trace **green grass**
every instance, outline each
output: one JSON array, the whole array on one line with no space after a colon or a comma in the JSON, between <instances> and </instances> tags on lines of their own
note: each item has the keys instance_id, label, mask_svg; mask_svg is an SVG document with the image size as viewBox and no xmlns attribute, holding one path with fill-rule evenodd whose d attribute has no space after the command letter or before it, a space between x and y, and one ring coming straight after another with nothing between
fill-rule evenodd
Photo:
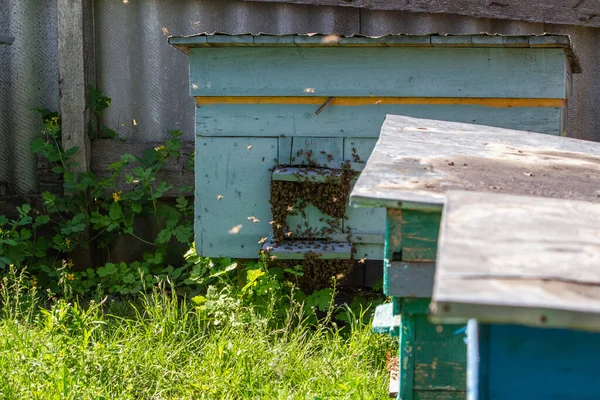
<instances>
[{"instance_id":1,"label":"green grass","mask_svg":"<svg viewBox=\"0 0 600 400\"><path fill-rule=\"evenodd\" d=\"M351 323L340 329L333 323L309 326L298 322L303 319L301 306L295 305L284 315L272 313L281 298L262 311L241 307L235 300L221 293L210 303L211 311L157 290L149 295L141 295L131 302L111 301L81 305L74 301L55 300L44 306L40 305L35 294L9 284L6 279L0 283L0 399L342 399L387 399L388 376L385 366L386 351L395 345L392 339L372 334L369 326L353 316Z\"/></svg>"}]
</instances>

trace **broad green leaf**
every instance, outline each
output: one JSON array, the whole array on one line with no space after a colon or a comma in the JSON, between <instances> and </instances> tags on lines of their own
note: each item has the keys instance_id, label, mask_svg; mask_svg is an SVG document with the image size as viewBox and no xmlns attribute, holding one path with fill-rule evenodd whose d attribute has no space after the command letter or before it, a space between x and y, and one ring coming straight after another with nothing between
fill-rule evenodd
<instances>
[{"instance_id":1,"label":"broad green leaf","mask_svg":"<svg viewBox=\"0 0 600 400\"><path fill-rule=\"evenodd\" d=\"M120 220L122 216L122 210L120 204L117 202L113 202L110 207L109 210L109 216L113 221L116 220Z\"/></svg>"}]
</instances>

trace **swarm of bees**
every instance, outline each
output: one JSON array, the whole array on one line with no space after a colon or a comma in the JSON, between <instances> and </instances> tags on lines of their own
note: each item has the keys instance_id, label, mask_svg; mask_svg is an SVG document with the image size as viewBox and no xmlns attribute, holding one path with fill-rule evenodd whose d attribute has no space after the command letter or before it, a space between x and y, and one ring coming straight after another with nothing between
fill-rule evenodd
<instances>
[{"instance_id":1,"label":"swarm of bees","mask_svg":"<svg viewBox=\"0 0 600 400\"><path fill-rule=\"evenodd\" d=\"M287 167L300 167L296 181L272 181L270 189L270 201L273 220L271 224L275 242L279 245L285 245L285 240L307 240L318 248L322 245L326 247L335 233L346 233L348 242L352 243L351 227L344 227L343 221L349 219L346 215L346 207L353 180L359 173L353 170L349 161L342 162L341 168L323 168L314 161L312 151L299 150L289 166L276 165L277 169L283 170ZM278 264L292 267L301 263L304 275L299 281L299 285L305 290L315 290L330 286L332 277L343 277L353 268L355 247L353 247L351 260L325 260L320 258L320 254L311 251L307 253L302 261L278 261ZM298 215L307 220L306 208L309 203L318 209L325 216L320 219L320 228L312 227L305 221L294 227L288 227L288 216ZM327 158L328 162L333 161L333 156L321 150L321 155ZM361 161L354 147L352 155L355 162ZM315 182L315 175L325 176L324 181ZM302 160L302 165L293 164L297 158Z\"/></svg>"}]
</instances>

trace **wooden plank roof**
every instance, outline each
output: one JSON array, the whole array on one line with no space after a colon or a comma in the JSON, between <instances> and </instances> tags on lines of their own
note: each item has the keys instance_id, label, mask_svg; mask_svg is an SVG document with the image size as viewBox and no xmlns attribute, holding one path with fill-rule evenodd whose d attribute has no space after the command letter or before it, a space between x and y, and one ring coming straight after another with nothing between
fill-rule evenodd
<instances>
[{"instance_id":1,"label":"wooden plank roof","mask_svg":"<svg viewBox=\"0 0 600 400\"><path fill-rule=\"evenodd\" d=\"M461 190L524 195L577 200L600 201L600 143L542 134L469 124L387 115L376 146L351 193L350 202L353 206L400 208L429 208L440 209L444 203L446 191Z\"/></svg>"},{"instance_id":2,"label":"wooden plank roof","mask_svg":"<svg viewBox=\"0 0 600 400\"><path fill-rule=\"evenodd\" d=\"M596 203L559 199L454 191L448 193L441 223L432 307L436 321L457 322L473 318L483 323L505 323L600 331L600 204Z\"/></svg>"},{"instance_id":3,"label":"wooden plank roof","mask_svg":"<svg viewBox=\"0 0 600 400\"><path fill-rule=\"evenodd\" d=\"M574 25L593 27L600 27L600 2L596 0L547 0L543 1L503 0L492 1L488 0L412 0L408 1L388 0L243 0L255 2L286 3L314 5L319 6L339 6L363 8L377 10L393 10L426 13L438 13L455 14L481 18L507 19L534 22L539 22Z\"/></svg>"}]
</instances>

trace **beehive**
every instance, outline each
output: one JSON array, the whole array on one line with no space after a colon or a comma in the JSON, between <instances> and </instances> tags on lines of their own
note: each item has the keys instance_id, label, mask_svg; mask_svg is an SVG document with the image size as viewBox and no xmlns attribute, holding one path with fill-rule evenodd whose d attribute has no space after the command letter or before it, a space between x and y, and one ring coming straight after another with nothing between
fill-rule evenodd
<instances>
[{"instance_id":1,"label":"beehive","mask_svg":"<svg viewBox=\"0 0 600 400\"><path fill-rule=\"evenodd\" d=\"M384 293L393 297L393 302L377 309L374 324L375 331L400 335L400 376L399 399L464 398L466 386L467 356L464 333L467 326L445 318L450 325L428 323L428 306L432 295L434 274L439 283L446 279L437 275L435 263L440 262L438 244L442 212L447 190L458 190L561 198L575 200L597 201L600 184L600 144L562 137L476 125L413 118L401 116L387 116L374 150L351 193L351 204L387 208L386 257L384 264ZM522 236L519 218L513 218L511 229L498 224L503 218L488 219L489 230L502 232L516 244ZM464 257L475 265L484 264L487 258L478 256L477 248L463 248ZM516 254L508 238L501 252L506 262L501 268L509 268L509 262ZM482 243L495 242L487 232L465 229L474 237L480 237ZM459 251L455 241L445 249L452 255ZM469 212L454 217L454 221L468 220ZM569 255L569 243L558 249ZM529 257L537 259L538 253L533 250ZM493 207L487 207L491 216L495 211ZM447 287L455 287L450 280ZM447 237L459 239L454 234ZM553 216L559 215L558 209Z\"/></svg>"},{"instance_id":2,"label":"beehive","mask_svg":"<svg viewBox=\"0 0 600 400\"><path fill-rule=\"evenodd\" d=\"M263 238L274 239L272 204L293 208L298 204L286 204L271 193L272 182L292 181L333 183L329 178L347 167L360 173L374 146L386 114L399 114L522 129L557 135L564 133L566 108L572 72L578 69L566 36L507 37L482 35L450 36L427 35L423 36L390 35L381 37L300 36L198 34L187 37L171 37L168 42L190 55L190 94L196 98L196 248L201 255L215 257L256 258ZM295 240L294 244L275 248L280 258L296 257L315 251L325 257L383 259L385 209L346 209L345 217L326 215L308 200L297 215L286 218L285 240ZM339 247L314 249L314 232L321 232L317 238L338 243ZM346 197L333 195L331 202L345 201ZM334 225L333 232L322 229Z\"/></svg>"},{"instance_id":3,"label":"beehive","mask_svg":"<svg viewBox=\"0 0 600 400\"><path fill-rule=\"evenodd\" d=\"M600 204L572 200L568 189L561 191L561 179L555 185L563 199L483 193L463 192L448 192L443 213L432 306L436 320L465 323L469 318L467 387L470 399L600 399L600 388L597 383L598 360L595 356L600 348ZM600 165L600 143L581 142L581 152L569 154L587 163ZM553 164L557 167L569 168L557 158Z\"/></svg>"}]
</instances>

